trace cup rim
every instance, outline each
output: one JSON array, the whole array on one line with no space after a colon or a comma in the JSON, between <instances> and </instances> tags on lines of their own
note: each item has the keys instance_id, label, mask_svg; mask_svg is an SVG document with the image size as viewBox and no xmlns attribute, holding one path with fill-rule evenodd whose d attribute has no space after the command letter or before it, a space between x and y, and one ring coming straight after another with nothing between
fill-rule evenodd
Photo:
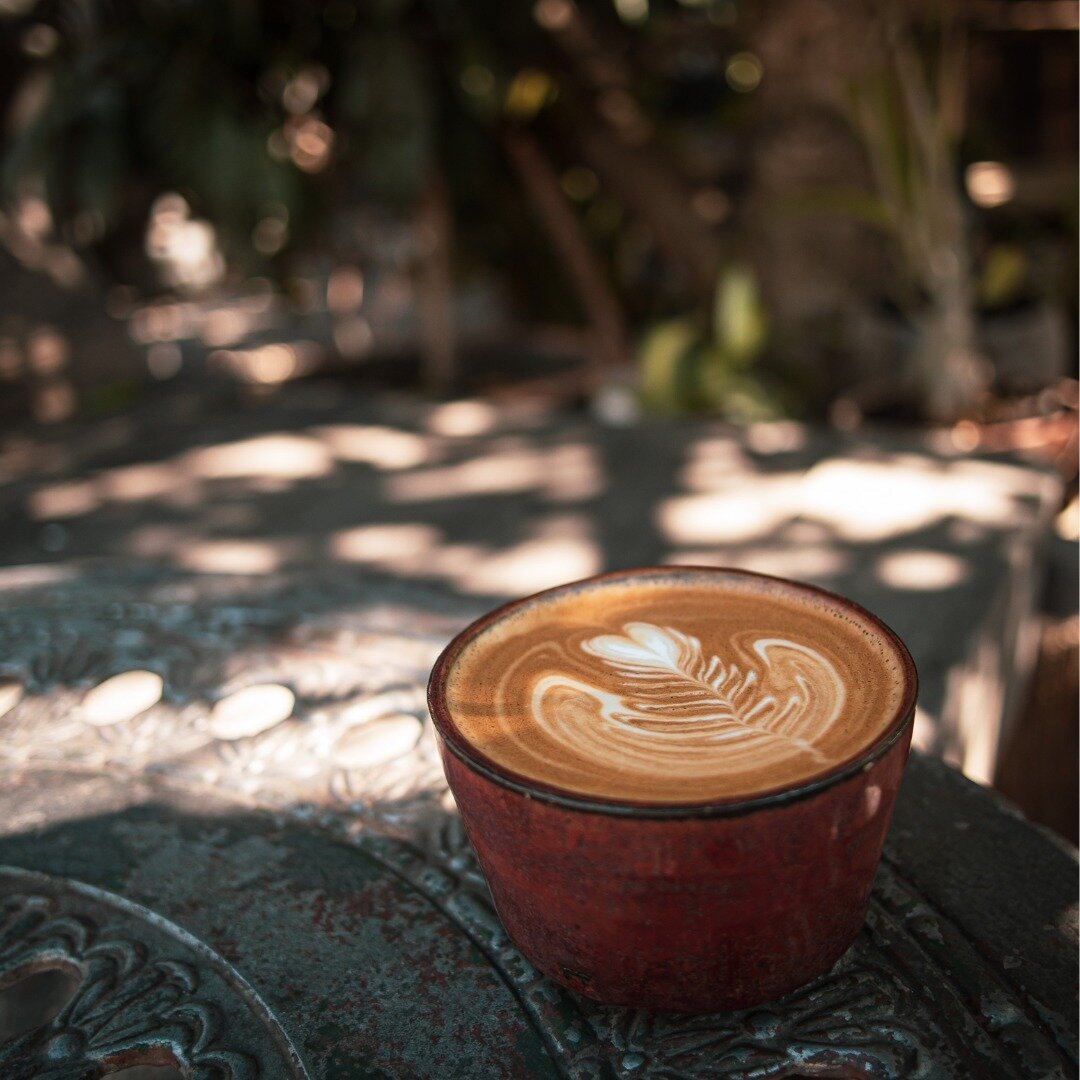
<instances>
[{"instance_id":1,"label":"cup rim","mask_svg":"<svg viewBox=\"0 0 1080 1080\"><path fill-rule=\"evenodd\" d=\"M603 573L541 591L504 603L470 623L446 645L432 668L427 687L427 703L435 730L446 748L469 769L497 785L528 798L569 809L612 816L650 818L690 818L735 816L765 807L781 805L806 798L870 768L894 746L913 722L918 691L918 674L913 660L903 641L883 620L852 600L819 586L738 568L686 565L637 567ZM877 737L857 753L805 781L749 795L689 802L615 799L575 792L526 776L495 762L465 739L454 722L445 699L445 684L450 667L467 644L491 625L516 610L542 599L593 585L645 576L677 576L685 573L723 577L749 578L821 599L869 623L894 650L901 664L905 690L892 718Z\"/></svg>"}]
</instances>

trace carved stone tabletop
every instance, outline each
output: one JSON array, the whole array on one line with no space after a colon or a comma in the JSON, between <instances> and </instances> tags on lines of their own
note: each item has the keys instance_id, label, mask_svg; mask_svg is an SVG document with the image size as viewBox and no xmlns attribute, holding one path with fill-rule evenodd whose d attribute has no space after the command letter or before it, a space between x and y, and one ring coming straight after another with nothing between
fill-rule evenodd
<instances>
[{"instance_id":1,"label":"carved stone tabletop","mask_svg":"<svg viewBox=\"0 0 1080 1080\"><path fill-rule=\"evenodd\" d=\"M601 1008L549 983L506 940L445 789L422 699L426 672L443 642L484 605L361 570L314 568L249 577L188 574L157 566L82 563L65 577L26 571L0 607L0 731L0 864L24 869L0 873L0 1076L92 1076L149 1060L181 1076L444 1077L724 1077L752 1080L806 1075L938 1079L1076 1076L1076 864L1074 853L940 762L918 756L910 764L863 932L830 973L782 1001L731 1015L675 1017ZM50 970L54 1012L31 1028L10 991Z\"/></svg>"},{"instance_id":2,"label":"carved stone tabletop","mask_svg":"<svg viewBox=\"0 0 1080 1080\"><path fill-rule=\"evenodd\" d=\"M100 889L14 868L0 867L0 986L5 997L0 1012L0 1067L6 1080L76 1080L143 1066L182 1069L185 1075L213 1080L306 1080L308 1075L297 1053L256 992L231 967L198 940L160 916Z\"/></svg>"}]
</instances>

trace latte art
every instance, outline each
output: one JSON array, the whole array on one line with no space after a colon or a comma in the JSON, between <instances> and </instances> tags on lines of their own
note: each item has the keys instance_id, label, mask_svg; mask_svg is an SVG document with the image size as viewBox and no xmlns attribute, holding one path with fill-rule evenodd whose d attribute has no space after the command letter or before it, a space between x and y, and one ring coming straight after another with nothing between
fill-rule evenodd
<instances>
[{"instance_id":1,"label":"latte art","mask_svg":"<svg viewBox=\"0 0 1080 1080\"><path fill-rule=\"evenodd\" d=\"M446 703L458 733L485 757L515 773L573 793L639 801L691 802L759 793L807 780L851 758L890 723L903 693L899 656L877 626L796 586L734 575L672 571L621 583L591 583L528 602L468 640L452 663L446 685Z\"/></svg>"},{"instance_id":2,"label":"latte art","mask_svg":"<svg viewBox=\"0 0 1080 1080\"><path fill-rule=\"evenodd\" d=\"M659 764L690 779L715 774L718 765L736 775L748 759L758 764L772 764L794 756L806 756L824 766L830 761L812 745L838 717L846 694L835 668L815 649L781 638L763 638L753 641L743 667L715 656L705 657L698 639L674 629L643 623L626 624L624 636L604 635L583 643L584 651L603 660L629 686L623 695L556 673L538 680L531 695L532 721L568 750L592 757L615 756L625 765L632 763L647 772ZM699 752L722 743L724 752L717 762L709 762Z\"/></svg>"}]
</instances>

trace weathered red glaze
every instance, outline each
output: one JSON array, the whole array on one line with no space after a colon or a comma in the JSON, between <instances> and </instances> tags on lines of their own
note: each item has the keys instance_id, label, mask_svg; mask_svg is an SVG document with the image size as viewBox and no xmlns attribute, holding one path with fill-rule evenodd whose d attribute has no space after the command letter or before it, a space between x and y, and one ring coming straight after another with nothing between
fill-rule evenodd
<instances>
[{"instance_id":1,"label":"weathered red glaze","mask_svg":"<svg viewBox=\"0 0 1080 1080\"><path fill-rule=\"evenodd\" d=\"M907 653L895 637L905 661L909 683L901 710L885 735L855 761L806 786L737 803L674 807L605 803L543 789L470 758L469 748L455 745L442 697L442 678L454 646L501 613L496 612L455 639L434 670L428 693L446 775L500 916L511 939L540 970L559 983L601 1002L659 1011L708 1012L746 1007L776 998L827 971L851 943L860 928L908 752L913 720L916 675Z\"/></svg>"},{"instance_id":2,"label":"weathered red glaze","mask_svg":"<svg viewBox=\"0 0 1080 1080\"><path fill-rule=\"evenodd\" d=\"M662 1011L709 1012L749 1006L776 998L825 972L850 945L861 925L908 750L909 732L865 772L797 800L729 816L656 819L612 815L553 804L506 788L477 773L442 744L446 775L505 928L516 945L543 972L561 984L602 1002Z\"/></svg>"}]
</instances>

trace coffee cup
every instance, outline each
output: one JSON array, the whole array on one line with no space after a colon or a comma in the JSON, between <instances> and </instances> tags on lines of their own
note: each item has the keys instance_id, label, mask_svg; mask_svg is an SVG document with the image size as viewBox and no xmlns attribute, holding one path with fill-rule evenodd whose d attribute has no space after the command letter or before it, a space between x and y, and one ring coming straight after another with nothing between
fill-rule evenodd
<instances>
[{"instance_id":1,"label":"coffee cup","mask_svg":"<svg viewBox=\"0 0 1080 1080\"><path fill-rule=\"evenodd\" d=\"M501 607L470 625L449 644L433 668L427 695L447 779L507 934L536 967L558 983L605 1004L694 1013L743 1008L777 998L825 973L850 945L860 928L909 749L917 686L916 670L902 641L877 618L847 599L809 585L737 570L667 566L617 572L553 589Z\"/></svg>"}]
</instances>

